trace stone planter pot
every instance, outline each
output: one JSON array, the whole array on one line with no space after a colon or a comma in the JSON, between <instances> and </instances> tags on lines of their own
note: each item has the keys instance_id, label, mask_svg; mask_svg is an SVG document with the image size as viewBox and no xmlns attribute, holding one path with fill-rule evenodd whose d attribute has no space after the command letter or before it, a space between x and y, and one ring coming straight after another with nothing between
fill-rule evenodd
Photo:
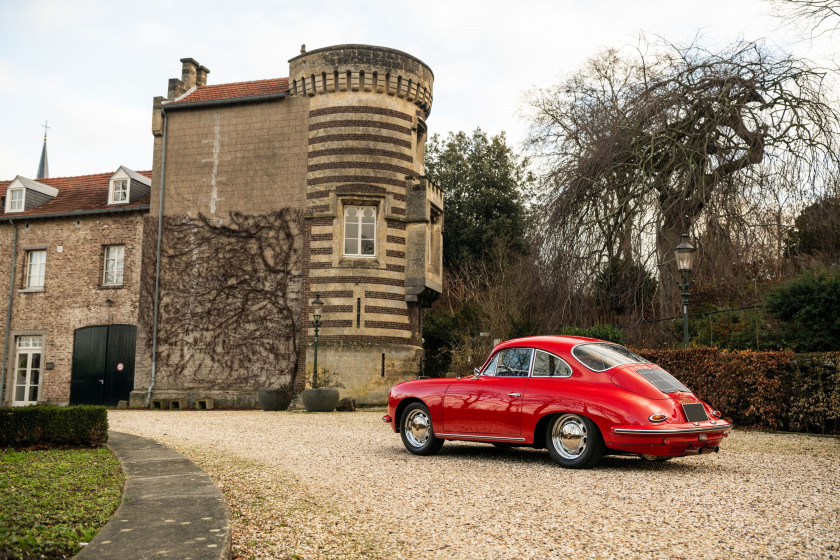
<instances>
[{"instance_id":1,"label":"stone planter pot","mask_svg":"<svg viewBox=\"0 0 840 560\"><path fill-rule=\"evenodd\" d=\"M283 389L266 389L258 391L258 399L261 409L265 411L278 411L288 409L293 399L293 395L290 391Z\"/></svg>"},{"instance_id":2,"label":"stone planter pot","mask_svg":"<svg viewBox=\"0 0 840 560\"><path fill-rule=\"evenodd\" d=\"M336 389L323 388L325 389L306 389L302 392L301 396L303 404L307 411L312 412L329 412L335 410L339 400L339 391Z\"/></svg>"}]
</instances>

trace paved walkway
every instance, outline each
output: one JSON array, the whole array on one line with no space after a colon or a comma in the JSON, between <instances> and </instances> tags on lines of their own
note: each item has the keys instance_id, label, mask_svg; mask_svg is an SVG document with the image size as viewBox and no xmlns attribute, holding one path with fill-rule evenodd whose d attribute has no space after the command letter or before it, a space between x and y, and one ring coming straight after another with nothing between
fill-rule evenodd
<instances>
[{"instance_id":1,"label":"paved walkway","mask_svg":"<svg viewBox=\"0 0 840 560\"><path fill-rule=\"evenodd\" d=\"M128 560L152 558L176 558L180 560L229 560L231 556L231 530L226 501L210 477L196 465L179 453L151 439L110 431L108 446L119 459L126 476L122 502L112 518L90 543L75 558L79 560Z\"/></svg>"}]
</instances>

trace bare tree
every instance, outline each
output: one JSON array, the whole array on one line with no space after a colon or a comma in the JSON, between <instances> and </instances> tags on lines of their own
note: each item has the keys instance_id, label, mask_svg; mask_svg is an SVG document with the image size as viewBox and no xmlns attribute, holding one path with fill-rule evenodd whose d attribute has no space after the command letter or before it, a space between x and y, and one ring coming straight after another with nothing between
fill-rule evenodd
<instances>
[{"instance_id":1,"label":"bare tree","mask_svg":"<svg viewBox=\"0 0 840 560\"><path fill-rule=\"evenodd\" d=\"M777 15L787 20L802 22L811 27L812 33L819 35L826 32L833 33L840 25L840 1L836 0L773 0L776 7Z\"/></svg>"},{"instance_id":2,"label":"bare tree","mask_svg":"<svg viewBox=\"0 0 840 560\"><path fill-rule=\"evenodd\" d=\"M682 48L668 43L643 41L642 47L629 51L609 50L588 61L582 70L557 86L528 96L532 123L529 145L544 166L543 253L553 259L554 270L575 266L585 278L616 256L659 270L660 312L674 312L676 299L676 270L672 255L681 233L699 229L703 215L716 208L739 214L749 211L746 201L759 208L773 200L767 194L769 188L800 192L819 189L826 177L837 171L836 134L839 114L826 98L825 72L798 58L769 49L761 42L739 42L715 53L695 43Z\"/></svg>"}]
</instances>

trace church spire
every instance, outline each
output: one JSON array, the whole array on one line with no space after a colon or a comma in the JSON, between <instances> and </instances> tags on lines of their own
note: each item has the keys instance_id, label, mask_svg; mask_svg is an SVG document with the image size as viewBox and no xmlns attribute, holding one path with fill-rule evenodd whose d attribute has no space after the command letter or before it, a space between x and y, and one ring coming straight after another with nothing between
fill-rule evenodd
<instances>
[{"instance_id":1,"label":"church spire","mask_svg":"<svg viewBox=\"0 0 840 560\"><path fill-rule=\"evenodd\" d=\"M43 147L38 169L36 179L40 179L49 178L48 162L47 155L47 129L49 128L46 121L43 126L45 130Z\"/></svg>"}]
</instances>

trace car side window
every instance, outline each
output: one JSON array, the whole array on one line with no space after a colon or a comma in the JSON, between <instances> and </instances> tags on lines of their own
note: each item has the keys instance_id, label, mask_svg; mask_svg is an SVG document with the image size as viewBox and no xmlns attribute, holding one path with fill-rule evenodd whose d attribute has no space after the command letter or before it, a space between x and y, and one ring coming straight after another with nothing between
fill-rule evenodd
<instances>
[{"instance_id":1,"label":"car side window","mask_svg":"<svg viewBox=\"0 0 840 560\"><path fill-rule=\"evenodd\" d=\"M543 351L537 350L534 364L533 377L570 377L572 373L571 367L562 359L552 354Z\"/></svg>"},{"instance_id":2,"label":"car side window","mask_svg":"<svg viewBox=\"0 0 840 560\"><path fill-rule=\"evenodd\" d=\"M498 352L496 371L495 376L520 377L527 377L529 374L533 349L527 348L512 348Z\"/></svg>"}]
</instances>

